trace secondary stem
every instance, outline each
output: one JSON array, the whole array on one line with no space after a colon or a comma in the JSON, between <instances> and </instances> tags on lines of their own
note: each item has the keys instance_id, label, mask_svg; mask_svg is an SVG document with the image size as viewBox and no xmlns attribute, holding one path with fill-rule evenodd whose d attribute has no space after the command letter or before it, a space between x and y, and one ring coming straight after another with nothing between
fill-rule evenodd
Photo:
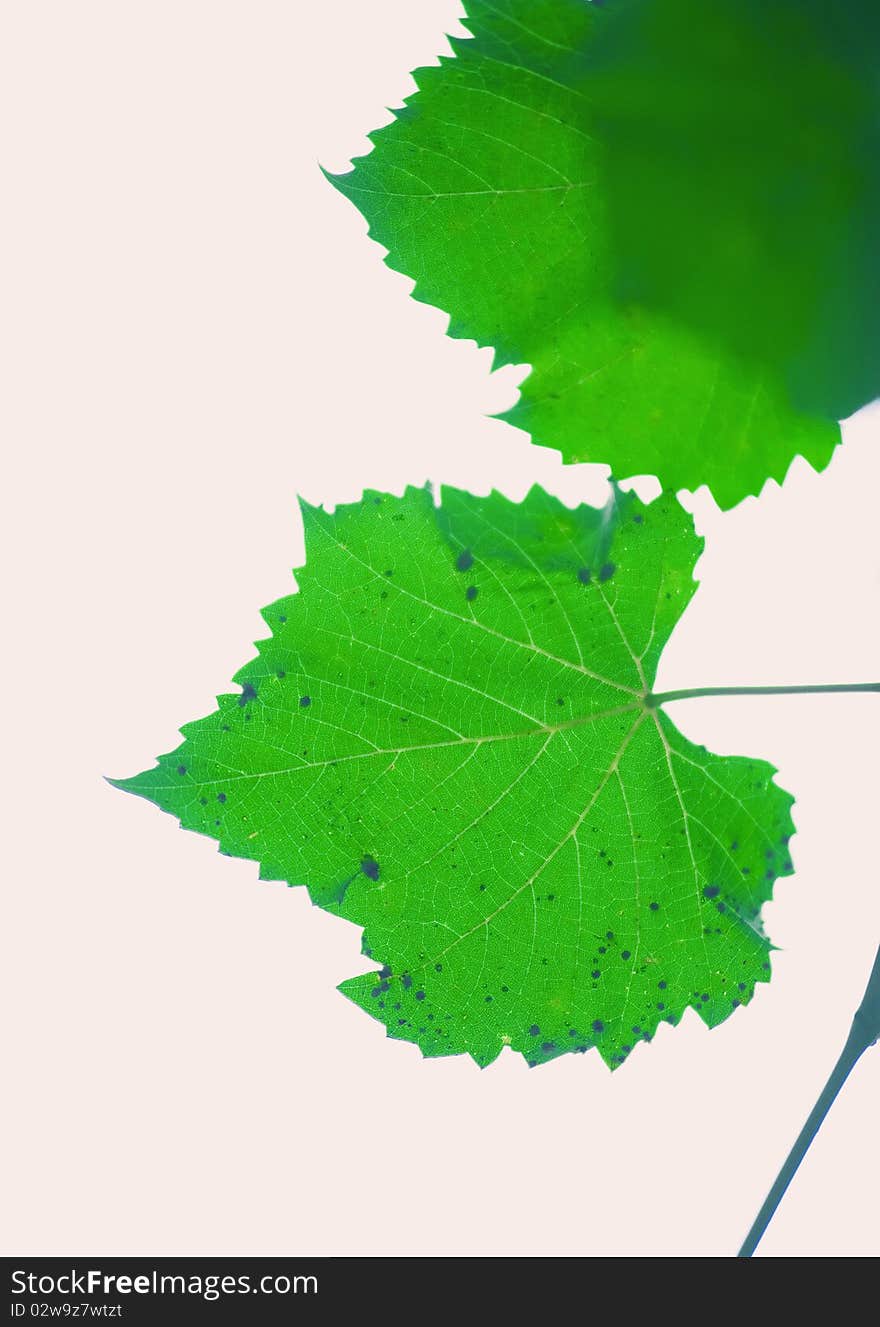
<instances>
[{"instance_id":1,"label":"secondary stem","mask_svg":"<svg viewBox=\"0 0 880 1327\"><path fill-rule=\"evenodd\" d=\"M827 693L880 692L880 682L867 682L865 683L804 685L782 686L733 686L689 688L658 693L649 693L645 698L645 704L650 707L656 707L662 704L676 700L716 696L749 695L818 694Z\"/></svg>"},{"instance_id":2,"label":"secondary stem","mask_svg":"<svg viewBox=\"0 0 880 1327\"><path fill-rule=\"evenodd\" d=\"M880 948L877 954L863 999L854 1017L850 1032L842 1052L752 1226L739 1252L738 1257L751 1257L830 1108L853 1068L865 1050L880 1037Z\"/></svg>"}]
</instances>

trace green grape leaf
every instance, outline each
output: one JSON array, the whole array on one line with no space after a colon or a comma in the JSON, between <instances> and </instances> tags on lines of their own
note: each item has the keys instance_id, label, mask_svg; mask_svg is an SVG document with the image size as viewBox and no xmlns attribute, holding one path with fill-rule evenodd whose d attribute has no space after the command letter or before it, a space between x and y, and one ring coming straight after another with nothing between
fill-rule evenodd
<instances>
[{"instance_id":1,"label":"green grape leaf","mask_svg":"<svg viewBox=\"0 0 880 1327\"><path fill-rule=\"evenodd\" d=\"M373 147L348 173L327 178L365 214L372 237L388 250L387 263L415 280L414 297L450 313L449 333L495 347L496 364L527 363L532 367L517 404L502 417L530 432L535 442L560 449L565 461L608 461L615 475L656 474L668 490L707 484L724 508L759 489L768 476L781 480L798 452L818 468L826 464L840 436L837 423L794 408L783 377L658 309L620 300L587 56L609 14L582 0L466 0L470 38L452 40L454 56L415 73L418 88L391 124L370 135Z\"/></svg>"},{"instance_id":2,"label":"green grape leaf","mask_svg":"<svg viewBox=\"0 0 880 1327\"><path fill-rule=\"evenodd\" d=\"M694 590L693 567L702 545L682 508L668 495L647 506L616 489L606 507L568 509L536 487L521 504L444 489L439 509L428 491L409 489L401 499L372 493L332 514L303 504L307 557L298 592L263 612L272 634L235 678L241 692L218 697L218 711L183 728L184 743L149 770L116 785L150 799L192 829L218 838L223 853L259 861L261 878L306 885L315 904L363 928L363 952L383 967L345 981L340 989L387 1026L389 1036L416 1042L426 1056L466 1052L485 1066L507 1045L534 1063L595 1046L611 1067L690 1006L712 1027L751 998L756 982L769 980L771 947L759 917L777 876L790 873L791 797L772 782L773 768L760 760L716 756L686 740L649 695L661 650Z\"/></svg>"}]
</instances>

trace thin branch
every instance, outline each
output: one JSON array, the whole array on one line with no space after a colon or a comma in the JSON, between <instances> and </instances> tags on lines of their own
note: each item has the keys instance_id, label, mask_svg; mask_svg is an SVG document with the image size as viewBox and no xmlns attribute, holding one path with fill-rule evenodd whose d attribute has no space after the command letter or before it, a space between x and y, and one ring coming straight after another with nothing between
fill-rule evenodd
<instances>
[{"instance_id":1,"label":"thin branch","mask_svg":"<svg viewBox=\"0 0 880 1327\"><path fill-rule=\"evenodd\" d=\"M880 1036L880 950L879 948L864 996L854 1017L851 1029L843 1050L833 1070L757 1216L739 1252L738 1257L751 1257L827 1114L853 1068L861 1056Z\"/></svg>"}]
</instances>

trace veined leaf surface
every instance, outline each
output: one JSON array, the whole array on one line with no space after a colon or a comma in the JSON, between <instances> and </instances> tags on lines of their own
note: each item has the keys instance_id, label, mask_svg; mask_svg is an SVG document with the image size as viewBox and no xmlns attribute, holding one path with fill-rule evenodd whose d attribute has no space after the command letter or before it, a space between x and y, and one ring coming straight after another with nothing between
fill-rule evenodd
<instances>
[{"instance_id":1,"label":"veined leaf surface","mask_svg":"<svg viewBox=\"0 0 880 1327\"><path fill-rule=\"evenodd\" d=\"M183 728L184 743L147 772L118 783L177 816L184 827L217 837L224 853L259 861L261 878L306 885L314 903L362 927L364 951L383 967L343 983L343 992L429 1056L465 1052L485 1066L508 1045L534 1063L595 1046L611 1066L691 1006L713 1027L770 977L770 947L759 917L777 876L789 873L790 796L772 782L773 769L763 761L714 755L686 740L649 696L662 647L694 591L693 567L702 546L685 511L668 495L647 506L617 490L605 508L568 508L536 488L520 503L445 489L438 509L427 490L409 490L401 499L372 493L332 514L303 505L308 560L297 592L263 612L272 634L235 678L241 692L220 697L218 711Z\"/></svg>"}]
</instances>

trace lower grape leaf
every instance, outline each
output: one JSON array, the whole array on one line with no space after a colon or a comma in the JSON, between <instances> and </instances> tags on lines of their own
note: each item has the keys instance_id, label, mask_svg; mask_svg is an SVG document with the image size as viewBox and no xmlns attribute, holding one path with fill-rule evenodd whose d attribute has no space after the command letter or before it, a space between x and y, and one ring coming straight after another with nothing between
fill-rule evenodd
<instances>
[{"instance_id":1,"label":"lower grape leaf","mask_svg":"<svg viewBox=\"0 0 880 1327\"><path fill-rule=\"evenodd\" d=\"M685 739L650 696L660 652L694 591L693 567L702 546L685 511L667 494L648 506L616 489L606 507L570 509L535 487L521 504L444 489L439 509L427 490L409 489L401 499L372 493L332 514L303 504L308 559L299 591L263 612L272 634L235 678L242 690L219 698L217 712L182 728L184 743L145 773L115 783L176 815L183 826L216 837L224 853L259 861L261 878L306 885L314 903L363 928L363 951L384 966L341 984L346 995L429 1056L466 1052L484 1066L509 1045L534 1064L595 1046L611 1067L691 1006L711 1028L751 998L756 982L769 980L771 947L759 918L777 877L790 873L791 797L774 783L766 762L715 755Z\"/></svg>"}]
</instances>

